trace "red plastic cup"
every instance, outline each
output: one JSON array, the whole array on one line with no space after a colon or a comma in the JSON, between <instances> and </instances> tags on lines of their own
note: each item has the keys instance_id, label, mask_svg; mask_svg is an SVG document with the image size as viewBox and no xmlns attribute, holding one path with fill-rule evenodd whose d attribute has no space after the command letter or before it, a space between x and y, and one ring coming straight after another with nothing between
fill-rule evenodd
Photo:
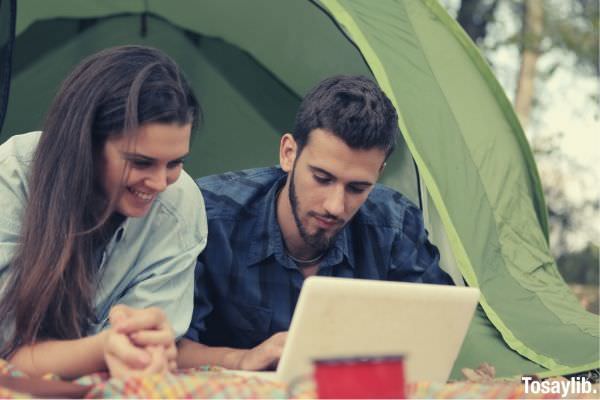
<instances>
[{"instance_id":1,"label":"red plastic cup","mask_svg":"<svg viewBox=\"0 0 600 400\"><path fill-rule=\"evenodd\" d=\"M404 362L402 356L395 356L338 358L334 359L320 359L314 361L314 376L318 398L399 398L405 398Z\"/></svg>"}]
</instances>

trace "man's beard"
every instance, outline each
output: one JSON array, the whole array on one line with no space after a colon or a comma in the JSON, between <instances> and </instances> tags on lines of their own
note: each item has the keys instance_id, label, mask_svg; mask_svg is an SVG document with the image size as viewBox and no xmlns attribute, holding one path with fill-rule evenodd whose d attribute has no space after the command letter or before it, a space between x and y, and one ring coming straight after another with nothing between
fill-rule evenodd
<instances>
[{"instance_id":1,"label":"man's beard","mask_svg":"<svg viewBox=\"0 0 600 400\"><path fill-rule=\"evenodd\" d=\"M327 231L321 228L318 228L315 234L309 234L301 221L299 214L299 203L295 188L295 168L293 168L291 174L289 192L289 198L295 223L302 238L307 245L316 251L316 253L324 253L332 244L338 232L337 231L329 237L327 235Z\"/></svg>"}]
</instances>

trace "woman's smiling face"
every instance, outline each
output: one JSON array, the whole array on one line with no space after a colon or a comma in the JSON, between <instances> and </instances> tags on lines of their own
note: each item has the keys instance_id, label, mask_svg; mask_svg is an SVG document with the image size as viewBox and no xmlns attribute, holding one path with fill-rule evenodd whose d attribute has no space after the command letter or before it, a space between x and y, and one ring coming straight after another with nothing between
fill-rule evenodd
<instances>
[{"instance_id":1,"label":"woman's smiling face","mask_svg":"<svg viewBox=\"0 0 600 400\"><path fill-rule=\"evenodd\" d=\"M191 131L191 124L184 125L159 123L148 123L139 127L133 139L128 135L117 135L108 138L104 146L101 157L101 185L108 199L116 197L115 210L126 217L142 217L148 212L157 195L177 180L181 172L184 159L188 155ZM128 148L129 142L134 143L133 148Z\"/></svg>"}]
</instances>

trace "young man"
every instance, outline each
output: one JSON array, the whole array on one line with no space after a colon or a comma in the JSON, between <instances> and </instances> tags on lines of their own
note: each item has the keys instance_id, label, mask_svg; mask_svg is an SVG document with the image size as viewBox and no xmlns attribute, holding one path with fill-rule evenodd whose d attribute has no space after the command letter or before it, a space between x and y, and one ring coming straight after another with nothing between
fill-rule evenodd
<instances>
[{"instance_id":1,"label":"young man","mask_svg":"<svg viewBox=\"0 0 600 400\"><path fill-rule=\"evenodd\" d=\"M307 276L318 275L444 284L452 284L451 278L438 267L439 253L428 241L420 210L401 194L376 183L394 146L399 131L396 111L390 101L374 82L364 77L336 76L323 81L304 98L297 115L293 134L284 134L280 142L280 167L255 169L207 177L197 180L205 198L209 227L208 245L198 260L196 271L196 291L193 321L185 339L180 344L179 367L213 364L233 369L259 370L273 367L279 359L303 281Z\"/></svg>"}]
</instances>

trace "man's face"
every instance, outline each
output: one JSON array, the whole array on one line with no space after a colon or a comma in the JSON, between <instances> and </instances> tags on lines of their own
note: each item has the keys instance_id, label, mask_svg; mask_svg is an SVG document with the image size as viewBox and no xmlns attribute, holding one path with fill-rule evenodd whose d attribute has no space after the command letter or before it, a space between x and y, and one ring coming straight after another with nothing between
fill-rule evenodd
<instances>
[{"instance_id":1,"label":"man's face","mask_svg":"<svg viewBox=\"0 0 600 400\"><path fill-rule=\"evenodd\" d=\"M351 219L365 201L377 180L385 160L385 153L382 149L357 150L349 148L343 140L323 129L316 129L311 132L308 140L300 155L293 155L293 159L282 163L282 168L290 173L289 184L289 198L296 227L305 243L318 251L324 251L329 247L337 234Z\"/></svg>"}]
</instances>

